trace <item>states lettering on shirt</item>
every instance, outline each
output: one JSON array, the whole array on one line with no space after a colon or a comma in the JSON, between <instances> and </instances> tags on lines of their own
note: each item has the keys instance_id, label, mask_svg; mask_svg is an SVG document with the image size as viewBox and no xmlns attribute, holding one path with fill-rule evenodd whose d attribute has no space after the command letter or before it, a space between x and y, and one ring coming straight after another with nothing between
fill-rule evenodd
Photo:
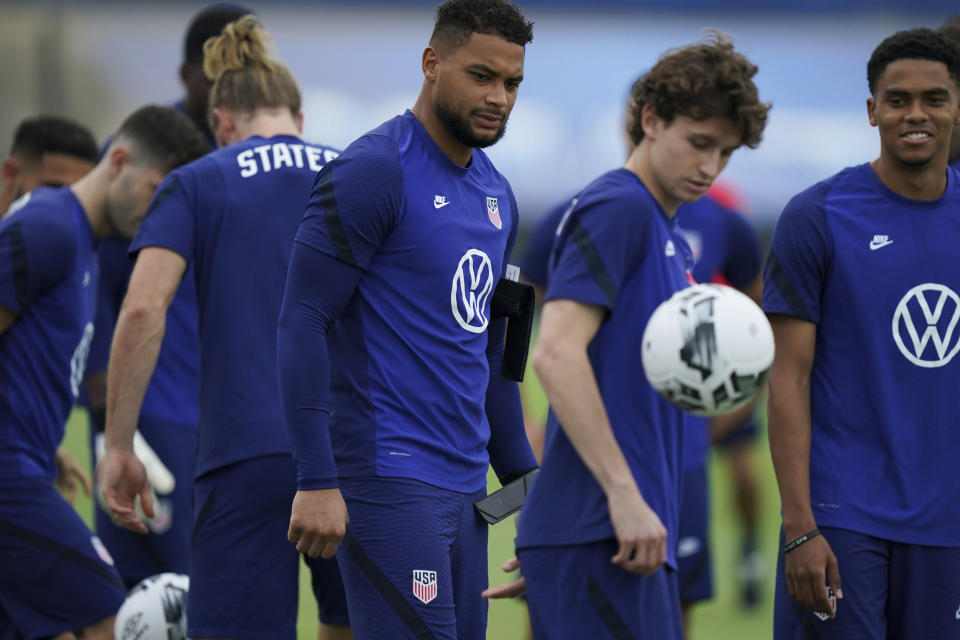
<instances>
[{"instance_id":1,"label":"states lettering on shirt","mask_svg":"<svg viewBox=\"0 0 960 640\"><path fill-rule=\"evenodd\" d=\"M326 163L337 157L338 153L334 150L320 148L305 144L278 142L249 148L237 154L237 162L241 169L240 174L242 178L249 178L260 174L287 167L301 169L305 168L315 173L320 171Z\"/></svg>"}]
</instances>

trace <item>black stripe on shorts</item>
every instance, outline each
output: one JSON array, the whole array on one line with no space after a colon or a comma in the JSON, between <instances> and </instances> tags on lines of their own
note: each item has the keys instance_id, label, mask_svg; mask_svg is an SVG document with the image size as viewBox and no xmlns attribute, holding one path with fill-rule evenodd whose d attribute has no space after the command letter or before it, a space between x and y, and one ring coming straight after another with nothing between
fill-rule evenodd
<instances>
[{"instance_id":1,"label":"black stripe on shorts","mask_svg":"<svg viewBox=\"0 0 960 640\"><path fill-rule=\"evenodd\" d=\"M604 625L610 632L613 640L635 640L626 624L614 607L612 603L592 576L588 574L587 579L587 586L588 598L600 617Z\"/></svg>"}]
</instances>

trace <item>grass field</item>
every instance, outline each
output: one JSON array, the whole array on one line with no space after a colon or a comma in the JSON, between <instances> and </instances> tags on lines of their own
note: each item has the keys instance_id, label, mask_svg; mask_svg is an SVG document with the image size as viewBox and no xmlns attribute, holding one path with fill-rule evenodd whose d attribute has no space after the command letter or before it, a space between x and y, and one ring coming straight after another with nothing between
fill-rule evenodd
<instances>
[{"instance_id":1,"label":"grass field","mask_svg":"<svg viewBox=\"0 0 960 640\"><path fill-rule=\"evenodd\" d=\"M728 477L724 472L723 462L712 456L710 464L713 515L711 533L714 559L715 599L694 609L691 640L759 640L771 637L772 621L772 579L779 522L776 486L765 442L758 443L754 455L754 463L761 486L762 514L761 546L768 563L764 599L759 607L746 612L738 606L736 565L739 544L737 526L732 514L732 502ZM514 601L499 601L491 604L487 636L488 640L520 640L525 637L524 605ZM499 568L501 562L512 554L513 524L512 518L491 528L489 553L491 585L507 580ZM316 637L316 607L313 601L306 572L301 570L301 592L298 625L298 639L309 640ZM66 444L83 464L89 461L86 418L84 413L75 411L67 427ZM92 503L86 496L81 496L76 503L77 509L89 524L92 516Z\"/></svg>"}]
</instances>

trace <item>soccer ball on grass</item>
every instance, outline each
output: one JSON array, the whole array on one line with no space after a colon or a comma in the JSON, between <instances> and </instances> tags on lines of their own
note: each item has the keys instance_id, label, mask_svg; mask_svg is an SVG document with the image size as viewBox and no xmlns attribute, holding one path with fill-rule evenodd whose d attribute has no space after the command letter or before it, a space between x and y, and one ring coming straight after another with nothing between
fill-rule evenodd
<instances>
[{"instance_id":1,"label":"soccer ball on grass","mask_svg":"<svg viewBox=\"0 0 960 640\"><path fill-rule=\"evenodd\" d=\"M189 578L185 575L173 573L161 573L144 579L131 589L116 615L114 627L114 636L116 640L186 640L186 598L189 586Z\"/></svg>"}]
</instances>

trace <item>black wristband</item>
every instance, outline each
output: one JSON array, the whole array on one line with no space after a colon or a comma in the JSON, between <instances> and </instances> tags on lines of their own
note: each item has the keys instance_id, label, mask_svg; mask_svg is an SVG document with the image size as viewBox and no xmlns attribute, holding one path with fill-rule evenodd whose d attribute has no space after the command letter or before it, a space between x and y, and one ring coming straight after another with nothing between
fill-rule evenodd
<instances>
[{"instance_id":1,"label":"black wristband","mask_svg":"<svg viewBox=\"0 0 960 640\"><path fill-rule=\"evenodd\" d=\"M802 535L784 546L783 552L785 555L811 539L821 534L820 529L816 528Z\"/></svg>"}]
</instances>

